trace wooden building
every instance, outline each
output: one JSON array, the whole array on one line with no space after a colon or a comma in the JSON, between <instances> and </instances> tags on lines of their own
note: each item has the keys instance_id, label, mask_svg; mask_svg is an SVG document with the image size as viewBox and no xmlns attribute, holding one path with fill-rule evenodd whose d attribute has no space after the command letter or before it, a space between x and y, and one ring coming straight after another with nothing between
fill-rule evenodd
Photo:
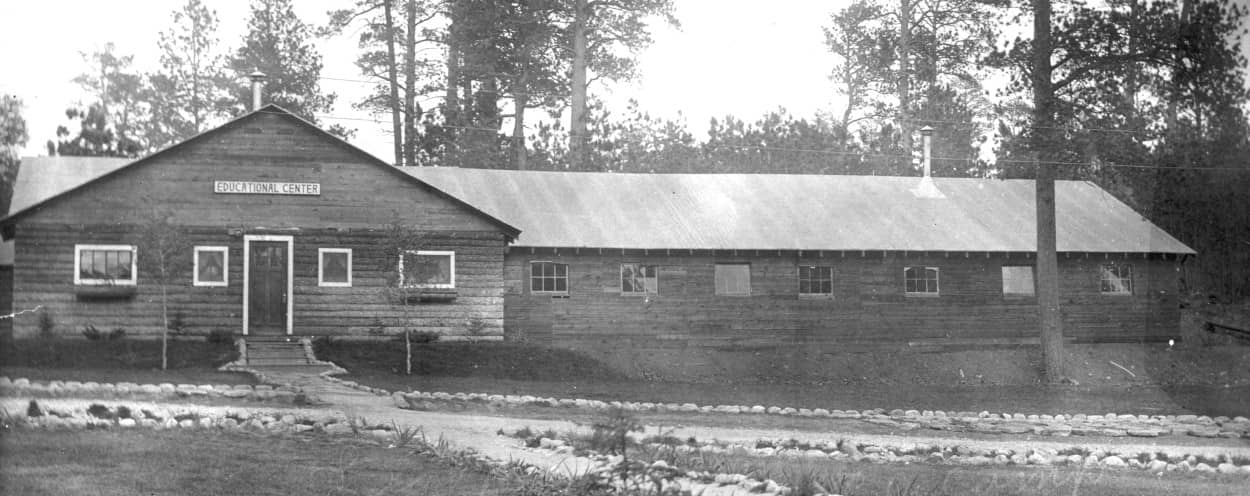
<instances>
[{"instance_id":1,"label":"wooden building","mask_svg":"<svg viewBox=\"0 0 1250 496\"><path fill-rule=\"evenodd\" d=\"M1033 272L1035 245L1033 181L1021 180L797 175L605 174L416 168L408 172L523 229L505 257L505 326L510 336L571 347L605 349L617 346L738 348L787 344L826 349L992 343L1036 343L1039 335ZM1069 339L1092 341L1167 340L1178 331L1178 266L1193 251L1091 182L1062 181L1057 184L1058 245L1065 333Z\"/></svg>"},{"instance_id":2,"label":"wooden building","mask_svg":"<svg viewBox=\"0 0 1250 496\"><path fill-rule=\"evenodd\" d=\"M138 161L74 169L72 164L25 168L31 174L18 186L39 200L20 206L0 222L5 239L15 239L13 309L43 307L60 334L75 335L87 324L102 330L125 328L128 335L157 335L162 329L160 290L152 271L142 271L143 258L156 256L141 249L161 226L173 226L186 246L171 286L171 310L192 333L222 329L246 335L389 335L404 327L453 335L472 328L479 339L502 336L503 257L508 242L519 233L515 228L387 164L272 104ZM39 332L39 317L27 313L14 322L16 336L29 336ZM401 239L406 246L389 250Z\"/></svg>"},{"instance_id":3,"label":"wooden building","mask_svg":"<svg viewBox=\"0 0 1250 496\"><path fill-rule=\"evenodd\" d=\"M85 173L22 173L17 187L37 192L0 223L5 239L16 239L13 308L46 307L64 334L90 324L102 329L125 327L130 335L160 332L159 290L138 267L140 233L154 213L178 226L190 237L193 253L174 285L173 306L194 333L222 329L244 334L369 336L394 333L406 326L450 336L504 337L577 348L656 347L740 348L781 345L841 349L861 346L1037 342L1038 329L1034 282L1034 184L1026 180L790 175L609 174L392 167L274 106L269 106L131 164L109 164ZM1135 341L1174 338L1178 327L1178 267L1193 251L1091 182L1060 181L1057 185L1057 222L1065 332L1074 341ZM420 243L396 261L387 248L396 224L420 232ZM14 323L17 335L37 333L37 318L25 316Z\"/></svg>"}]
</instances>

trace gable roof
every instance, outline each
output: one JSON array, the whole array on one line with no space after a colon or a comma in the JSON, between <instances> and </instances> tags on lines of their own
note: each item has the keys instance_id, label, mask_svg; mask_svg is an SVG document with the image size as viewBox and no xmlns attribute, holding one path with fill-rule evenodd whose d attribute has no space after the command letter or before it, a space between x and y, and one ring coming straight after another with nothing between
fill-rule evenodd
<instances>
[{"instance_id":1,"label":"gable roof","mask_svg":"<svg viewBox=\"0 0 1250 496\"><path fill-rule=\"evenodd\" d=\"M921 181L916 177L747 174L637 174L518 171L424 167L403 170L522 228L515 246L569 248L741 250L862 250L979 252L1035 252L1036 246L1034 181L934 177L933 183L945 198L930 198L912 192ZM1192 250L1091 182L1057 181L1057 246L1063 252L1158 253L1193 254Z\"/></svg>"},{"instance_id":2,"label":"gable roof","mask_svg":"<svg viewBox=\"0 0 1250 496\"><path fill-rule=\"evenodd\" d=\"M52 177L48 179L49 184L36 192L22 194L29 196L32 201L18 208L12 207L9 214L0 220L0 227L12 226L16 221L47 203L55 201L106 177L142 163L146 163L190 144L238 127L255 116L263 113L279 115L299 124L360 158L365 162L381 167L394 174L400 179L426 189L482 217L499 228L510 238L514 238L521 233L519 229L436 187L408 174L338 137L331 134L308 121L274 104L268 104L257 110L247 113L226 123L146 156L129 162L124 159L107 159L99 157L49 157L57 159L70 159L78 165L90 164L66 176ZM123 160L121 164L112 163L111 160Z\"/></svg>"}]
</instances>

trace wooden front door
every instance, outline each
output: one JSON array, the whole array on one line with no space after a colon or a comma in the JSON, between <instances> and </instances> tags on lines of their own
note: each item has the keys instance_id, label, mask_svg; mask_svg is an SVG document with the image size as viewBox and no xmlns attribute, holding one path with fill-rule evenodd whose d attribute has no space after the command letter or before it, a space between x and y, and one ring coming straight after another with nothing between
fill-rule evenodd
<instances>
[{"instance_id":1,"label":"wooden front door","mask_svg":"<svg viewBox=\"0 0 1250 496\"><path fill-rule=\"evenodd\" d=\"M288 286L288 255L286 242L254 241L250 243L248 284L249 294L248 302L249 334L286 334Z\"/></svg>"}]
</instances>

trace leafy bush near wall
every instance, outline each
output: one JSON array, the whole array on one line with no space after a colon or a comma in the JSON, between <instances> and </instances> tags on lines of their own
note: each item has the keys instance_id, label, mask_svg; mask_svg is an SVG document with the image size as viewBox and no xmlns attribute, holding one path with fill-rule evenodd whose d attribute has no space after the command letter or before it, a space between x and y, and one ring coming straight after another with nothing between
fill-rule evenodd
<instances>
[{"instance_id":1,"label":"leafy bush near wall","mask_svg":"<svg viewBox=\"0 0 1250 496\"><path fill-rule=\"evenodd\" d=\"M230 330L218 328L212 330L205 338L208 343L216 345L229 345L234 343L235 335Z\"/></svg>"},{"instance_id":2,"label":"leafy bush near wall","mask_svg":"<svg viewBox=\"0 0 1250 496\"><path fill-rule=\"evenodd\" d=\"M95 326L91 324L87 324L83 326L82 334L89 340L94 341L100 341L104 340L109 341L119 340L125 337L126 332L124 328L119 327L107 332L97 330Z\"/></svg>"}]
</instances>

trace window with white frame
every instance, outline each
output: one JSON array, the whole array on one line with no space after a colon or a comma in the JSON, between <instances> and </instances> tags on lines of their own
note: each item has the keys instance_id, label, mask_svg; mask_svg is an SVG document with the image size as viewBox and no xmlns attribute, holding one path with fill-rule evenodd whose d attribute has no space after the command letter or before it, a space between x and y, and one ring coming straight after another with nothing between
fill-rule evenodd
<instances>
[{"instance_id":1,"label":"window with white frame","mask_svg":"<svg viewBox=\"0 0 1250 496\"><path fill-rule=\"evenodd\" d=\"M799 294L802 296L826 296L832 294L832 267L828 266L799 266L798 273Z\"/></svg>"},{"instance_id":2,"label":"window with white frame","mask_svg":"<svg viewBox=\"0 0 1250 496\"><path fill-rule=\"evenodd\" d=\"M439 288L446 289L455 288L455 253L451 251L409 250L401 254L399 265L400 277L400 283L403 287L416 288Z\"/></svg>"},{"instance_id":3,"label":"window with white frame","mask_svg":"<svg viewBox=\"0 0 1250 496\"><path fill-rule=\"evenodd\" d=\"M325 287L350 287L352 283L352 248L318 248L318 285Z\"/></svg>"},{"instance_id":4,"label":"window with white frame","mask_svg":"<svg viewBox=\"0 0 1250 496\"><path fill-rule=\"evenodd\" d=\"M750 272L750 265L741 263L719 263L715 265L715 295L740 296L751 295Z\"/></svg>"},{"instance_id":5,"label":"window with white frame","mask_svg":"<svg viewBox=\"0 0 1250 496\"><path fill-rule=\"evenodd\" d=\"M1132 266L1129 264L1120 264L1112 263L1100 265L1100 291L1104 294L1129 295L1133 294Z\"/></svg>"},{"instance_id":6,"label":"window with white frame","mask_svg":"<svg viewBox=\"0 0 1250 496\"><path fill-rule=\"evenodd\" d=\"M1033 266L1001 266L1002 282L1002 291L1005 296L1035 296L1035 279Z\"/></svg>"},{"instance_id":7,"label":"window with white frame","mask_svg":"<svg viewBox=\"0 0 1250 496\"><path fill-rule=\"evenodd\" d=\"M227 279L228 265L228 248L224 246L194 246L193 263L194 267L193 276L193 286L223 287L228 285Z\"/></svg>"},{"instance_id":8,"label":"window with white frame","mask_svg":"<svg viewBox=\"0 0 1250 496\"><path fill-rule=\"evenodd\" d=\"M904 268L905 293L908 295L919 296L937 296L939 293L939 269L935 267L909 266Z\"/></svg>"},{"instance_id":9,"label":"window with white frame","mask_svg":"<svg viewBox=\"0 0 1250 496\"><path fill-rule=\"evenodd\" d=\"M132 245L83 245L75 245L75 251L74 284L79 285L135 285L137 273L136 264L136 248Z\"/></svg>"},{"instance_id":10,"label":"window with white frame","mask_svg":"<svg viewBox=\"0 0 1250 496\"><path fill-rule=\"evenodd\" d=\"M568 264L545 261L535 261L530 263L531 269L531 293L568 294Z\"/></svg>"},{"instance_id":11,"label":"window with white frame","mask_svg":"<svg viewBox=\"0 0 1250 496\"><path fill-rule=\"evenodd\" d=\"M639 295L654 294L658 293L658 268L654 265L646 265L638 263L621 263L621 291L623 295Z\"/></svg>"}]
</instances>

